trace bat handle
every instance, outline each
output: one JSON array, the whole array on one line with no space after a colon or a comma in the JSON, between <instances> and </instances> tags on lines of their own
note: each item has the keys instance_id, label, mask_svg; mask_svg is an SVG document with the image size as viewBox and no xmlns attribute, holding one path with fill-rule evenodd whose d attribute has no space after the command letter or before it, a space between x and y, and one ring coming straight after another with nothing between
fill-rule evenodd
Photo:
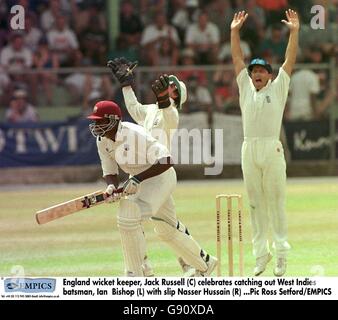
<instances>
[{"instance_id":1,"label":"bat handle","mask_svg":"<svg viewBox=\"0 0 338 320\"><path fill-rule=\"evenodd\" d=\"M116 193L123 193L123 187L121 187L117 189L113 192Z\"/></svg>"}]
</instances>

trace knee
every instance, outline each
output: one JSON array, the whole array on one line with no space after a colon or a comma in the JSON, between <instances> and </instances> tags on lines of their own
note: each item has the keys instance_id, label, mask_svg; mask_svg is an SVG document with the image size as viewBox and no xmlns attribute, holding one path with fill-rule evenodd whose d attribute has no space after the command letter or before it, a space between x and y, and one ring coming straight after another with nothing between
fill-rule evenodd
<instances>
[{"instance_id":1,"label":"knee","mask_svg":"<svg viewBox=\"0 0 338 320\"><path fill-rule=\"evenodd\" d=\"M141 214L138 206L132 201L127 199L120 200L120 204L117 215L117 225L120 230L127 230L131 231L136 229L140 226L141 222Z\"/></svg>"},{"instance_id":2,"label":"knee","mask_svg":"<svg viewBox=\"0 0 338 320\"><path fill-rule=\"evenodd\" d=\"M257 186L250 184L249 186L247 183L246 188L247 194L250 201L257 201L257 200L260 195L260 194L257 189Z\"/></svg>"},{"instance_id":3,"label":"knee","mask_svg":"<svg viewBox=\"0 0 338 320\"><path fill-rule=\"evenodd\" d=\"M268 205L270 209L274 210L284 207L285 201L285 195L284 191L279 189L274 189L276 190L271 190L274 192L270 192L267 197L267 205Z\"/></svg>"},{"instance_id":4,"label":"knee","mask_svg":"<svg viewBox=\"0 0 338 320\"><path fill-rule=\"evenodd\" d=\"M157 221L153 221L155 226L154 230L161 240L165 241L169 241L173 239L175 237L175 233L176 229L171 226L167 223L163 221L159 221L155 220Z\"/></svg>"},{"instance_id":5,"label":"knee","mask_svg":"<svg viewBox=\"0 0 338 320\"><path fill-rule=\"evenodd\" d=\"M249 196L249 203L250 209L251 211L256 209L258 208L259 210L260 205L260 201L256 198L252 197L254 198L250 198Z\"/></svg>"}]
</instances>

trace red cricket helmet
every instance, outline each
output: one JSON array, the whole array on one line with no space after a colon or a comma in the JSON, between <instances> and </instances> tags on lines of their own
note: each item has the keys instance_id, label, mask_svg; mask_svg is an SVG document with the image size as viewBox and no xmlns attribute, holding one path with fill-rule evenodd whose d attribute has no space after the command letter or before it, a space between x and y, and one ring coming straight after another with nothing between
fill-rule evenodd
<instances>
[{"instance_id":1,"label":"red cricket helmet","mask_svg":"<svg viewBox=\"0 0 338 320\"><path fill-rule=\"evenodd\" d=\"M95 120L99 120L105 118L112 118L118 120L120 120L122 117L121 109L120 108L115 102L111 101L100 101L95 104L95 105L93 109L93 113L87 117L88 119Z\"/></svg>"},{"instance_id":2,"label":"red cricket helmet","mask_svg":"<svg viewBox=\"0 0 338 320\"><path fill-rule=\"evenodd\" d=\"M89 126L90 130L94 137L104 137L106 133L114 128L114 127L122 117L121 109L115 102L111 101L100 101L95 104L93 109L93 113L86 118L96 121L96 120L109 119L108 123L101 124L91 123Z\"/></svg>"}]
</instances>

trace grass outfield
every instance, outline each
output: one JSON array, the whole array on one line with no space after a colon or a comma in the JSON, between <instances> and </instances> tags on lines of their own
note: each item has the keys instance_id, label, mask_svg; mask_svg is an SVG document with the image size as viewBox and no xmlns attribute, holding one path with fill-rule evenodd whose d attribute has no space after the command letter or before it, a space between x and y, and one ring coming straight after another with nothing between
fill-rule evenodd
<instances>
[{"instance_id":1,"label":"grass outfield","mask_svg":"<svg viewBox=\"0 0 338 320\"><path fill-rule=\"evenodd\" d=\"M0 188L0 276L9 276L17 269L16 265L23 266L26 276L118 276L123 274L123 260L119 236L116 225L116 204L98 206L41 226L37 225L34 217L35 211L102 188L102 185L90 184L86 185L67 185L45 186L23 187ZM287 190L287 206L289 229L289 240L292 247L288 261L287 276L311 276L315 275L338 276L338 185L336 179L289 179ZM215 231L215 195L219 193L244 193L242 182L237 180L228 181L190 182L180 182L174 194L178 216L189 228L192 235L212 254L216 254ZM181 272L175 257L171 250L157 238L152 229L151 223L146 223L145 228L148 245L148 253L157 276L180 276ZM251 276L254 260L251 251L251 231L246 198L245 196L244 225L245 275ZM273 263L270 263L264 276L272 276ZM223 270L226 271L226 251L223 249ZM234 244L236 250L237 234Z\"/></svg>"}]
</instances>

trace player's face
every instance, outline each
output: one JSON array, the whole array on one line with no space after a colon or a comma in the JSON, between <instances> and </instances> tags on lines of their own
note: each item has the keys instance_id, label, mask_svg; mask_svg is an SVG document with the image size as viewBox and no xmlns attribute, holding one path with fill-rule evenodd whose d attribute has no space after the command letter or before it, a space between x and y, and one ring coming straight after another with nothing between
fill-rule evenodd
<instances>
[{"instance_id":1,"label":"player's face","mask_svg":"<svg viewBox=\"0 0 338 320\"><path fill-rule=\"evenodd\" d=\"M251 75L252 81L256 89L259 90L263 88L268 82L272 77L272 73L271 75L264 67L260 66L254 66L252 70Z\"/></svg>"},{"instance_id":2,"label":"player's face","mask_svg":"<svg viewBox=\"0 0 338 320\"><path fill-rule=\"evenodd\" d=\"M108 124L109 123L109 119L108 118L105 118L101 119L95 120L95 125L102 126L104 126Z\"/></svg>"},{"instance_id":3,"label":"player's face","mask_svg":"<svg viewBox=\"0 0 338 320\"><path fill-rule=\"evenodd\" d=\"M113 139L114 133L112 129L113 129L116 123L116 121L113 121L107 118L105 118L101 119L95 120L95 122L89 125L89 127L92 133L95 137L99 136L101 137L105 137L109 139Z\"/></svg>"},{"instance_id":4,"label":"player's face","mask_svg":"<svg viewBox=\"0 0 338 320\"><path fill-rule=\"evenodd\" d=\"M176 85L173 83L169 85L169 93L170 99L171 97L174 101L178 96L179 95Z\"/></svg>"}]
</instances>

